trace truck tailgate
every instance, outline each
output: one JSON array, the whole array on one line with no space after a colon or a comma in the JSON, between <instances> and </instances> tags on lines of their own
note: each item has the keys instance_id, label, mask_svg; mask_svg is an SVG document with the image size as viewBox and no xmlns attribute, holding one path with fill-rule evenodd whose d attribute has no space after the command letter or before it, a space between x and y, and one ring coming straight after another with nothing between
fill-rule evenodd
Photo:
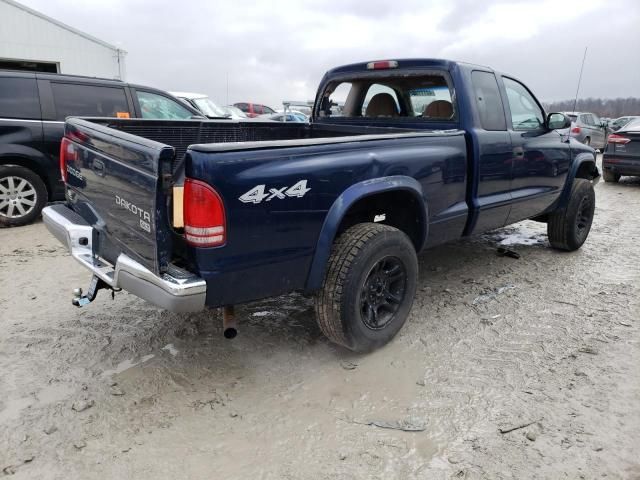
<instances>
[{"instance_id":1,"label":"truck tailgate","mask_svg":"<svg viewBox=\"0 0 640 480\"><path fill-rule=\"evenodd\" d=\"M120 254L124 253L156 274L166 271L170 260L171 244L171 232L168 219L166 193L171 186L171 166L176 152L172 147L77 118L71 118L66 121L65 136L61 149L61 167L66 176L68 192L67 196L73 209L93 227L93 254L114 264Z\"/></svg>"}]
</instances>

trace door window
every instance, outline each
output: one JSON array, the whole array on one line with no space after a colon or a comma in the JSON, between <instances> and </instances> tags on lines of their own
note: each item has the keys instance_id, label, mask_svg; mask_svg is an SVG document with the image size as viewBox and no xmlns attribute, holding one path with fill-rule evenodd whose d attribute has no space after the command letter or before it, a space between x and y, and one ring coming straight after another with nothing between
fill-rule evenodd
<instances>
[{"instance_id":1,"label":"door window","mask_svg":"<svg viewBox=\"0 0 640 480\"><path fill-rule=\"evenodd\" d=\"M513 130L539 130L544 124L544 115L542 110L530 92L520 83L511 79L503 77L511 115Z\"/></svg>"},{"instance_id":2,"label":"door window","mask_svg":"<svg viewBox=\"0 0 640 480\"><path fill-rule=\"evenodd\" d=\"M130 114L124 88L66 83L50 82L53 96L57 120L63 120L69 116L123 117L128 118Z\"/></svg>"},{"instance_id":3,"label":"door window","mask_svg":"<svg viewBox=\"0 0 640 480\"><path fill-rule=\"evenodd\" d=\"M9 78L0 78L0 117L6 118L29 119L40 119L41 115L37 88L35 79L29 78Z\"/></svg>"},{"instance_id":4,"label":"door window","mask_svg":"<svg viewBox=\"0 0 640 480\"><path fill-rule=\"evenodd\" d=\"M485 130L496 131L502 131L506 130L506 121L501 97L496 79L494 73L479 71L475 71L471 73L476 103L480 117L481 125Z\"/></svg>"},{"instance_id":5,"label":"door window","mask_svg":"<svg viewBox=\"0 0 640 480\"><path fill-rule=\"evenodd\" d=\"M176 101L162 95L143 91L136 92L141 111L142 118L149 119L164 119L168 120L181 119L190 119L194 114L182 106Z\"/></svg>"}]
</instances>

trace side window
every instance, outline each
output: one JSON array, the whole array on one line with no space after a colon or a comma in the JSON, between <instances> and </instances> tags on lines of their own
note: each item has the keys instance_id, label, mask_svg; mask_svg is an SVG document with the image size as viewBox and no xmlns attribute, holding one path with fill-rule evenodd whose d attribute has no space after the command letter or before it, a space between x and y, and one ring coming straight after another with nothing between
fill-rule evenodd
<instances>
[{"instance_id":1,"label":"side window","mask_svg":"<svg viewBox=\"0 0 640 480\"><path fill-rule=\"evenodd\" d=\"M56 112L56 120L63 120L69 116L91 116L128 118L130 114L124 88L51 82L51 86Z\"/></svg>"},{"instance_id":2,"label":"side window","mask_svg":"<svg viewBox=\"0 0 640 480\"><path fill-rule=\"evenodd\" d=\"M234 105L242 111L246 113L249 111L248 106L248 104L244 103L238 103Z\"/></svg>"},{"instance_id":3,"label":"side window","mask_svg":"<svg viewBox=\"0 0 640 480\"><path fill-rule=\"evenodd\" d=\"M137 90L136 92L141 111L142 118L149 119L165 119L169 120L176 119L190 119L193 115L191 112L173 100L158 94Z\"/></svg>"},{"instance_id":4,"label":"side window","mask_svg":"<svg viewBox=\"0 0 640 480\"><path fill-rule=\"evenodd\" d=\"M544 123L544 117L543 112L527 89L519 82L503 77L511 114L513 129L523 131L539 129Z\"/></svg>"},{"instance_id":5,"label":"side window","mask_svg":"<svg viewBox=\"0 0 640 480\"><path fill-rule=\"evenodd\" d=\"M29 119L41 119L41 115L37 88L35 79L29 78L7 78L0 78L0 117L6 118Z\"/></svg>"},{"instance_id":6,"label":"side window","mask_svg":"<svg viewBox=\"0 0 640 480\"><path fill-rule=\"evenodd\" d=\"M502 101L496 79L494 73L479 71L472 71L472 82L474 90L475 100L480 117L482 128L492 131L502 131L506 130L506 121Z\"/></svg>"},{"instance_id":7,"label":"side window","mask_svg":"<svg viewBox=\"0 0 640 480\"><path fill-rule=\"evenodd\" d=\"M399 113L399 102L395 91L391 88L385 85L377 84L373 84L368 88L362 107L362 115L371 117L382 116L397 116ZM379 104L369 108L371 101L375 97L374 104ZM378 105L383 105L379 109Z\"/></svg>"}]
</instances>

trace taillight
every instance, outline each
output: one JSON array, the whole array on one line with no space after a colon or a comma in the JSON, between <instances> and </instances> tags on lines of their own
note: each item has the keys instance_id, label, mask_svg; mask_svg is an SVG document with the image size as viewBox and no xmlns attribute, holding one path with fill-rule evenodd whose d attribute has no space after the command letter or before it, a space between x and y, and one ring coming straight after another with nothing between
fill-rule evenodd
<instances>
[{"instance_id":1,"label":"taillight","mask_svg":"<svg viewBox=\"0 0 640 480\"><path fill-rule=\"evenodd\" d=\"M59 159L60 171L62 179L66 184L67 180L67 162L75 162L78 158L78 153L77 149L73 143L68 138L64 137L61 142Z\"/></svg>"},{"instance_id":2,"label":"taillight","mask_svg":"<svg viewBox=\"0 0 640 480\"><path fill-rule=\"evenodd\" d=\"M367 65L367 69L371 70L386 69L397 68L398 66L398 62L396 61L377 61L373 62L369 62Z\"/></svg>"},{"instance_id":3,"label":"taillight","mask_svg":"<svg viewBox=\"0 0 640 480\"><path fill-rule=\"evenodd\" d=\"M571 129L571 133L579 134L581 132L581 128L579 127L574 127Z\"/></svg>"},{"instance_id":4,"label":"taillight","mask_svg":"<svg viewBox=\"0 0 640 480\"><path fill-rule=\"evenodd\" d=\"M612 134L607 138L608 143L617 144L625 144L630 143L631 139L618 134Z\"/></svg>"},{"instance_id":5,"label":"taillight","mask_svg":"<svg viewBox=\"0 0 640 480\"><path fill-rule=\"evenodd\" d=\"M198 247L211 247L224 245L226 241L226 222L224 206L221 197L211 186L203 182L187 178L184 184L184 207L183 205L185 238L188 244Z\"/></svg>"}]
</instances>

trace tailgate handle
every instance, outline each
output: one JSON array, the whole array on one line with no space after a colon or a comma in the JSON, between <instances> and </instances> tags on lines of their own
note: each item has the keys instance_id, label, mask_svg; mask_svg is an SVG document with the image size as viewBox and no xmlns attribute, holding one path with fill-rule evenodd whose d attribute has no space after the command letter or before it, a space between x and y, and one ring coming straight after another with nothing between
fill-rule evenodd
<instances>
[{"instance_id":1,"label":"tailgate handle","mask_svg":"<svg viewBox=\"0 0 640 480\"><path fill-rule=\"evenodd\" d=\"M105 165L103 161L96 159L93 162L92 167L96 174L102 177L106 176L105 175Z\"/></svg>"}]
</instances>

